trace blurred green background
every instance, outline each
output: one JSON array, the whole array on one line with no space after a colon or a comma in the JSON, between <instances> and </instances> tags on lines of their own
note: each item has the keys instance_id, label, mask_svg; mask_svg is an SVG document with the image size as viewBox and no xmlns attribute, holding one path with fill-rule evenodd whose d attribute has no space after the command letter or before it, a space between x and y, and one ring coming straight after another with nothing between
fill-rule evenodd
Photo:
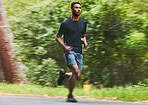
<instances>
[{"instance_id":1,"label":"blurred green background","mask_svg":"<svg viewBox=\"0 0 148 105\"><path fill-rule=\"evenodd\" d=\"M90 83L95 85L102 84L106 87L111 87L115 85L136 84L141 83L148 84L148 0L79 0L82 5L82 13L80 17L87 21L88 26L87 29L87 39L89 46L88 48L83 50L84 62L81 80L76 85L81 87L84 82L87 81ZM70 4L73 0L3 0L4 5L7 11L8 18L11 28L14 35L14 42L19 51L15 52L15 55L20 57L25 67L24 71L29 81L36 84L47 86L57 86L56 81L58 77L58 69L64 68L67 72L70 71L64 61L63 53L63 49L55 40L56 34L59 28L62 21L71 16Z\"/></svg>"}]
</instances>

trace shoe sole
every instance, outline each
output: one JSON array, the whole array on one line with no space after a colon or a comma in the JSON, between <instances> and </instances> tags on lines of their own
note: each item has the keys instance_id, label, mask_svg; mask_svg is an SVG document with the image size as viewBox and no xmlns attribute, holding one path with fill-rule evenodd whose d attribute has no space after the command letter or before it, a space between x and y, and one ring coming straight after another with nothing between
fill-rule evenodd
<instances>
[{"instance_id":1,"label":"shoe sole","mask_svg":"<svg viewBox=\"0 0 148 105\"><path fill-rule=\"evenodd\" d=\"M68 101L68 100L65 102L77 103L79 102L76 101Z\"/></svg>"}]
</instances>

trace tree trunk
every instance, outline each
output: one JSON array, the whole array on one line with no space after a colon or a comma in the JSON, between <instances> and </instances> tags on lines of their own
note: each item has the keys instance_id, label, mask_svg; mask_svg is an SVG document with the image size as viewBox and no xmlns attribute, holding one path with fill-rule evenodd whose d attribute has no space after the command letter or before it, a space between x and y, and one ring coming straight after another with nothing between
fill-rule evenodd
<instances>
[{"instance_id":1,"label":"tree trunk","mask_svg":"<svg viewBox=\"0 0 148 105\"><path fill-rule=\"evenodd\" d=\"M4 74L1 62L1 58L0 61L0 82L4 82L5 80Z\"/></svg>"},{"instance_id":2,"label":"tree trunk","mask_svg":"<svg viewBox=\"0 0 148 105\"><path fill-rule=\"evenodd\" d=\"M26 80L23 73L23 65L21 62L16 62L13 60L14 56L15 55L11 52L15 52L16 49L15 49L13 41L13 35L9 27L9 22L8 24L7 18L6 11L3 5L2 0L0 0L0 50L1 70L2 71L0 76L1 76L3 72L6 81L12 83L20 81L22 81ZM20 75L18 74L22 74ZM23 74L23 77L22 75Z\"/></svg>"}]
</instances>

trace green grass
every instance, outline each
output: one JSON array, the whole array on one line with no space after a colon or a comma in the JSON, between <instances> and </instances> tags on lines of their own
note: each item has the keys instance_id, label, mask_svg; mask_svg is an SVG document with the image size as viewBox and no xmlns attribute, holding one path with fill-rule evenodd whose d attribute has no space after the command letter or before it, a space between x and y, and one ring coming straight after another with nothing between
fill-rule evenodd
<instances>
[{"instance_id":1,"label":"green grass","mask_svg":"<svg viewBox=\"0 0 148 105\"><path fill-rule=\"evenodd\" d=\"M5 93L20 94L28 94L37 95L41 95L56 96L66 96L65 92L68 92L66 88L56 88L48 87L44 87L37 85L33 85L17 84L12 84L0 83L0 93Z\"/></svg>"},{"instance_id":2,"label":"green grass","mask_svg":"<svg viewBox=\"0 0 148 105\"><path fill-rule=\"evenodd\" d=\"M84 89L76 88L74 91L74 95L76 96L80 96L89 98L104 99L114 99L126 101L148 101L148 89L147 87L135 86L129 86L123 87L119 86L121 87L108 88L100 89L93 89L89 92L86 92L82 90ZM39 95L58 96L67 97L68 91L66 88L62 87L52 88L54 87L44 87L36 85L32 85L18 84L12 84L0 83L0 94L3 93L21 94L26 94Z\"/></svg>"}]
</instances>

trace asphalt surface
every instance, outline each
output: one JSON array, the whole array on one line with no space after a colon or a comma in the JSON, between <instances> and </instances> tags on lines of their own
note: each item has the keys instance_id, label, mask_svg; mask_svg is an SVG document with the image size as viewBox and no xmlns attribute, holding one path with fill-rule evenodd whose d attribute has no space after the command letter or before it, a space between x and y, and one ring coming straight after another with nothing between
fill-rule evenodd
<instances>
[{"instance_id":1,"label":"asphalt surface","mask_svg":"<svg viewBox=\"0 0 148 105\"><path fill-rule=\"evenodd\" d=\"M60 98L39 97L32 97L16 96L0 95L0 105L148 105L147 103L143 103L127 102L122 102L106 101L94 100L90 100L78 99L78 103L73 103L65 102L66 99Z\"/></svg>"}]
</instances>

